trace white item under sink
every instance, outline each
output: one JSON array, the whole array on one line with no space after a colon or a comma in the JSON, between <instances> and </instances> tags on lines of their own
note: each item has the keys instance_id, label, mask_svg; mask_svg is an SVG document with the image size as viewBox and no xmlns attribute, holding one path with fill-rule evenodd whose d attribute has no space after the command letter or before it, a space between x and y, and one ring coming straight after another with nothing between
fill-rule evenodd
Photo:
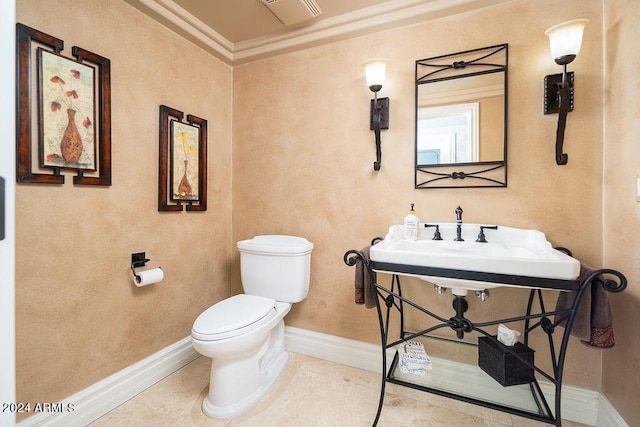
<instances>
[{"instance_id":1,"label":"white item under sink","mask_svg":"<svg viewBox=\"0 0 640 427\"><path fill-rule=\"evenodd\" d=\"M439 228L442 240L432 240L434 229L421 226L419 239L415 241L404 240L402 225L392 225L384 239L370 248L370 259L376 263L385 263L442 269L549 279L574 280L579 276L580 262L555 248L547 241L544 233L536 230L514 228L499 225L496 230L485 229L487 243L476 242L481 224L462 223L462 237L465 241L454 241L457 231L457 223L440 223ZM430 275L402 273L420 278L443 287L451 288L455 295L465 295L470 290L481 290L503 286L514 286L507 283L446 277L436 274Z\"/></svg>"}]
</instances>

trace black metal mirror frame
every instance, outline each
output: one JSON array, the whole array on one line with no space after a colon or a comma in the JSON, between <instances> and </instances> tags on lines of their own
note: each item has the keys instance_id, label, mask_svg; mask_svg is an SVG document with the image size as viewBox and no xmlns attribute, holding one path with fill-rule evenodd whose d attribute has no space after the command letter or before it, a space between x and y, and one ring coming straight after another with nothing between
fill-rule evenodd
<instances>
[{"instance_id":1,"label":"black metal mirror frame","mask_svg":"<svg viewBox=\"0 0 640 427\"><path fill-rule=\"evenodd\" d=\"M418 60L415 64L415 160L415 188L419 189L428 188L464 188L507 187L507 132L508 100L508 43L492 46ZM502 72L504 77L503 160L463 163L433 164L418 164L418 135L419 89L421 85L488 74Z\"/></svg>"}]
</instances>

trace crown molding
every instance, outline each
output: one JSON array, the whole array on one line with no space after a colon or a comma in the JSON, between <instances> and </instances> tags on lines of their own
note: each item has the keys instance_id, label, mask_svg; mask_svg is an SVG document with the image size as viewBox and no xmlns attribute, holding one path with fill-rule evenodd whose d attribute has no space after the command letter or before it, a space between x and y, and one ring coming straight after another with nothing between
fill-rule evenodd
<instances>
[{"instance_id":1,"label":"crown molding","mask_svg":"<svg viewBox=\"0 0 640 427\"><path fill-rule=\"evenodd\" d=\"M396 0L326 19L314 21L305 26L268 35L236 43L231 42L171 0L124 0L129 4L226 63L233 66L284 53L393 28L401 27L509 2L514 0Z\"/></svg>"},{"instance_id":2,"label":"crown molding","mask_svg":"<svg viewBox=\"0 0 640 427\"><path fill-rule=\"evenodd\" d=\"M171 0L123 0L156 21L210 53L229 65L233 65L233 43L211 28Z\"/></svg>"}]
</instances>

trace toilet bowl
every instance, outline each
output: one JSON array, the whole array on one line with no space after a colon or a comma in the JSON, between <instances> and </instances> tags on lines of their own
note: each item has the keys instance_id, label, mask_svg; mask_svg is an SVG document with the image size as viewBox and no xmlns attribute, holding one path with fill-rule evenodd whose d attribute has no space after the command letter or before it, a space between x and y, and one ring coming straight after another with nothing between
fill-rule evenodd
<instances>
[{"instance_id":1,"label":"toilet bowl","mask_svg":"<svg viewBox=\"0 0 640 427\"><path fill-rule=\"evenodd\" d=\"M241 253L241 275L245 292L251 292L230 297L213 305L198 316L193 325L191 337L194 348L201 354L212 359L209 392L202 405L203 412L210 418L228 419L236 417L259 401L272 385L287 363L288 357L284 347L284 317L289 312L292 302L297 302L306 297L309 284L309 259L313 245L305 239L291 236L258 236L253 239L237 243Z\"/></svg>"},{"instance_id":2,"label":"toilet bowl","mask_svg":"<svg viewBox=\"0 0 640 427\"><path fill-rule=\"evenodd\" d=\"M225 300L211 307L196 320L192 332L192 340L194 347L199 353L212 359L215 366L211 371L209 392L202 405L203 412L210 418L232 418L240 414L260 400L283 369L288 359L288 355L284 350L284 316L289 312L291 305L287 303L280 303L268 298L250 295L240 294ZM245 310L250 307L255 308L255 313L261 313L260 319L250 315L244 322L237 310Z\"/></svg>"}]
</instances>

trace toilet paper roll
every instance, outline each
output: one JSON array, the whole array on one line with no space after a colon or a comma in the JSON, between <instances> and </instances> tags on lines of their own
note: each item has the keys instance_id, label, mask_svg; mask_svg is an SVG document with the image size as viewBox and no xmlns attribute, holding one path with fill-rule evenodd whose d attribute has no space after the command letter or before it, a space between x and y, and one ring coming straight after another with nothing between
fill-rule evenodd
<instances>
[{"instance_id":1,"label":"toilet paper roll","mask_svg":"<svg viewBox=\"0 0 640 427\"><path fill-rule=\"evenodd\" d=\"M152 269L138 272L136 272L137 277L134 278L134 282L137 287L145 286L159 282L163 279L164 275L162 269L160 267Z\"/></svg>"}]
</instances>

